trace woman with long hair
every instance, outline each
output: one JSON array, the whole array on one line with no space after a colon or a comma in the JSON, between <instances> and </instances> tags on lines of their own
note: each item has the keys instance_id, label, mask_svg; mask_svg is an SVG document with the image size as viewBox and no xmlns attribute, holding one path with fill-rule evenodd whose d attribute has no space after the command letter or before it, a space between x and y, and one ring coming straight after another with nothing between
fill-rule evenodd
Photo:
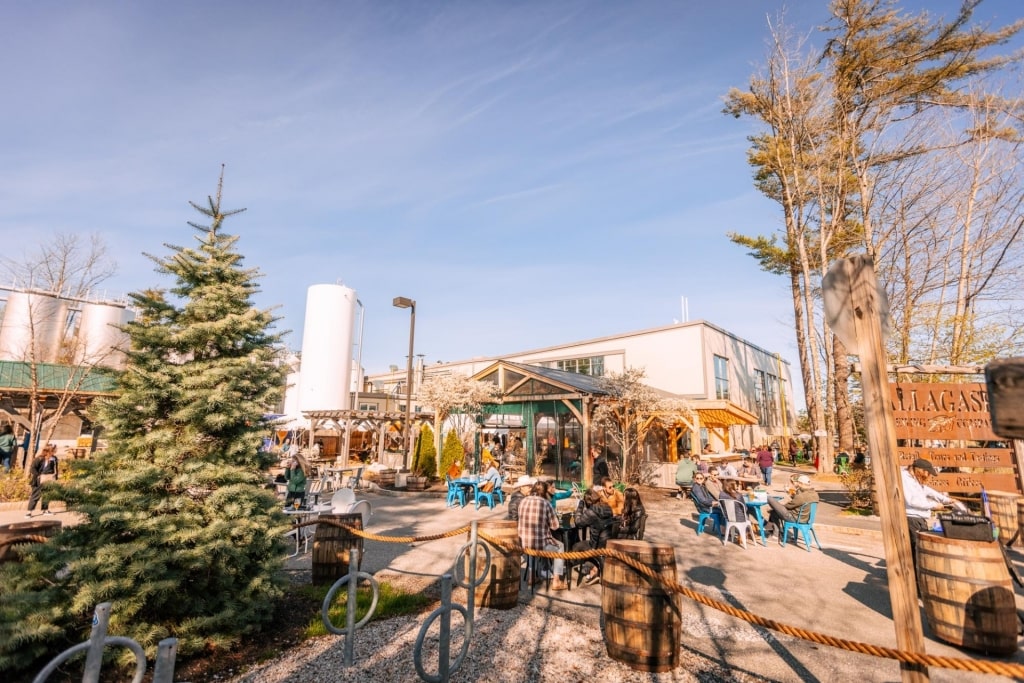
<instances>
[{"instance_id":1,"label":"woman with long hair","mask_svg":"<svg viewBox=\"0 0 1024 683\"><path fill-rule=\"evenodd\" d=\"M631 487L625 489L620 534L622 538L632 538L642 541L644 532L645 522L647 515L645 507L637 489Z\"/></svg>"}]
</instances>

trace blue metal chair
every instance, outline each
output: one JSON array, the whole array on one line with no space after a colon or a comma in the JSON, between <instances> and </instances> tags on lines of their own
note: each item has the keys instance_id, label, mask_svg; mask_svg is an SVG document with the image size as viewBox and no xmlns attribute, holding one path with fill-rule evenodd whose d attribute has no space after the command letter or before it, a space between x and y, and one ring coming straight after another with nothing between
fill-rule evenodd
<instances>
[{"instance_id":1,"label":"blue metal chair","mask_svg":"<svg viewBox=\"0 0 1024 683\"><path fill-rule=\"evenodd\" d=\"M445 478L448 489L446 507L453 507L457 501L463 508L466 504L466 494L464 489L453 482L450 476L445 475Z\"/></svg>"},{"instance_id":2,"label":"blue metal chair","mask_svg":"<svg viewBox=\"0 0 1024 683\"><path fill-rule=\"evenodd\" d=\"M705 523L710 519L713 524L713 530L716 535L720 534L721 522L721 513L717 503L708 511L701 511L696 498L691 495L691 498L698 510L699 516L697 530L697 536L703 533Z\"/></svg>"},{"instance_id":3,"label":"blue metal chair","mask_svg":"<svg viewBox=\"0 0 1024 683\"><path fill-rule=\"evenodd\" d=\"M794 532L794 543L799 544L799 535L802 534L806 550L811 551L811 537L820 550L823 550L813 527L818 502L810 502L802 505L795 514L795 519L799 520L806 517L805 522L783 520L780 541L781 545L785 547L790 530Z\"/></svg>"},{"instance_id":4,"label":"blue metal chair","mask_svg":"<svg viewBox=\"0 0 1024 683\"><path fill-rule=\"evenodd\" d=\"M502 489L503 479L499 478L491 491L483 491L482 487L478 487L476 492L475 503L477 509L479 509L482 498L492 510L495 504L495 497L499 503L504 503L504 495Z\"/></svg>"}]
</instances>

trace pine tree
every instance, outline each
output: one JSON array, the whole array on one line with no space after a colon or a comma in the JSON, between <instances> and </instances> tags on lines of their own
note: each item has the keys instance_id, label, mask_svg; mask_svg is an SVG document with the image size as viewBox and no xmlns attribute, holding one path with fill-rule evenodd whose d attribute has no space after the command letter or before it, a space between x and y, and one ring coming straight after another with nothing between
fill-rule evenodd
<instances>
[{"instance_id":1,"label":"pine tree","mask_svg":"<svg viewBox=\"0 0 1024 683\"><path fill-rule=\"evenodd\" d=\"M258 272L241 267L242 256L235 251L236 238L221 231L224 218L239 212L221 210L222 179L208 206L191 205L211 222L207 226L189 223L198 232L196 247L167 246L171 253L163 258L152 256L158 272L175 278L170 291L150 290L131 295L139 315L125 327L131 342L127 368L119 378L119 397L101 407L100 422L106 429L110 449L77 467L76 476L62 483L53 494L86 520L32 550L22 563L0 567L0 671L26 668L87 637L95 604L112 602L110 633L135 638L152 654L161 638L177 637L181 654L230 645L265 623L271 614L271 599L281 594L282 533L287 529L274 497L266 488L259 446L266 427L260 416L279 399L286 376L278 361L279 337L269 331L275 318L251 305Z\"/></svg>"}]
</instances>

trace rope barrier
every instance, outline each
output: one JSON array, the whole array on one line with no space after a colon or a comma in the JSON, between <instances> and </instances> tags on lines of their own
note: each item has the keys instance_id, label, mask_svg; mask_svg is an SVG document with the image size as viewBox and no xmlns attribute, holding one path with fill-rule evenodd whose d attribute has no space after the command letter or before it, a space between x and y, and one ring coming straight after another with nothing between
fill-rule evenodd
<instances>
[{"instance_id":1,"label":"rope barrier","mask_svg":"<svg viewBox=\"0 0 1024 683\"><path fill-rule=\"evenodd\" d=\"M714 599L655 573L652 569L630 556L608 548L583 551L558 552L530 549L492 537L479 531L479 537L494 546L507 551L518 551L527 555L550 559L585 560L598 557L615 558L664 587L693 601L755 625L807 641L853 652L924 666L1005 676L1013 678L1024 678L1024 664L983 661L910 652L832 636L763 617ZM334 520L321 520L320 522L347 529L351 533L362 538L381 542L404 543L436 540L462 535L471 528L467 525L446 533L412 537L392 537L371 533ZM302 525L319 523L313 520Z\"/></svg>"}]
</instances>

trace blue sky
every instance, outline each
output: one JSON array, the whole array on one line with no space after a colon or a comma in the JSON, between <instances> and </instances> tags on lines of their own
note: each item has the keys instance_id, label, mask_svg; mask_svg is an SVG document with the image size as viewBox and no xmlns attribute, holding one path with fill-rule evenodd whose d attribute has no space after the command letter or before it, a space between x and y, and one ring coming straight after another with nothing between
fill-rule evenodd
<instances>
[{"instance_id":1,"label":"blue sky","mask_svg":"<svg viewBox=\"0 0 1024 683\"><path fill-rule=\"evenodd\" d=\"M226 222L247 262L264 273L258 305L277 308L289 347L300 348L307 286L339 281L355 289L366 308L363 365L371 373L406 364L409 312L391 307L395 295L417 300L416 352L429 362L495 355L672 323L681 318L681 297L688 297L690 319L707 319L796 363L787 283L759 271L755 262L726 239L725 232L769 233L779 226L779 211L753 189L745 154L753 123L721 115L722 97L732 86L743 87L766 53L767 17L775 17L784 3L750 0L718 2L140 2L39 3L8 0L0 6L0 60L5 66L0 125L0 235L10 256L56 232L100 232L118 260L118 275L107 283L111 295L169 283L141 253L166 254L163 243L186 244L192 237L186 222L200 217L187 205L214 192L221 163L226 164L225 207L248 210ZM789 22L808 32L828 19L825 1L785 2ZM1015 0L986 1L977 16L1003 25L1021 15ZM952 15L958 2L920 0L904 5Z\"/></svg>"}]
</instances>

